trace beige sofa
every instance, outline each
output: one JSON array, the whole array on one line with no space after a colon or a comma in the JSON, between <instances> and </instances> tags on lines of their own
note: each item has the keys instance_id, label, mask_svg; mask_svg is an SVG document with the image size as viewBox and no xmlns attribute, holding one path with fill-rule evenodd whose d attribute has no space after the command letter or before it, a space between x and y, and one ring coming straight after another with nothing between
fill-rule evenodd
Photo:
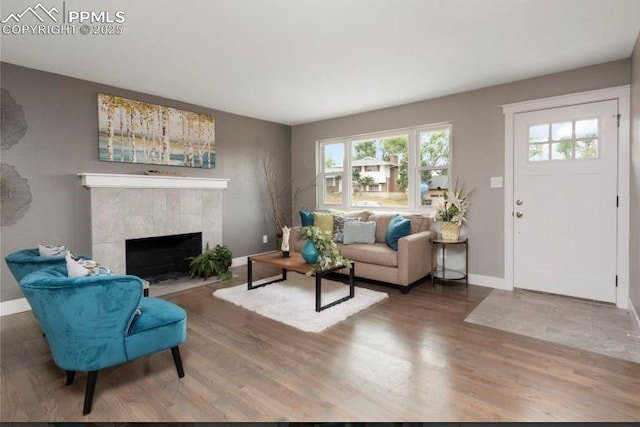
<instances>
[{"instance_id":1,"label":"beige sofa","mask_svg":"<svg viewBox=\"0 0 640 427\"><path fill-rule=\"evenodd\" d=\"M406 294L413 285L431 273L433 260L431 248L431 240L436 234L432 229L431 219L420 214L401 214L411 220L411 234L398 240L398 250L396 251L387 246L385 242L385 237L390 220L396 214L392 212L380 212L360 211L358 212L348 212L343 216L357 217L362 221L376 221L376 242L372 244L360 243L344 245L338 242L338 247L342 256L355 262L355 273L356 277L380 281L396 285ZM296 251L300 251L304 243L299 237L300 225L291 228L290 239L290 249ZM342 270L341 273L348 274L348 270Z\"/></svg>"}]
</instances>

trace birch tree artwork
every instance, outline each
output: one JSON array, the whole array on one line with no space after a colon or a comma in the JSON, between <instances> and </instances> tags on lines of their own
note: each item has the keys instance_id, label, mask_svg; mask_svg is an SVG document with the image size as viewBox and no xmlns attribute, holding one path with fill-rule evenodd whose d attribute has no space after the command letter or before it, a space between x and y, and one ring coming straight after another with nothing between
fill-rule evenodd
<instances>
[{"instance_id":1,"label":"birch tree artwork","mask_svg":"<svg viewBox=\"0 0 640 427\"><path fill-rule=\"evenodd\" d=\"M106 161L132 163L155 164L201 168L215 168L215 121L213 116L128 99L104 94L98 94L99 154L99 160Z\"/></svg>"}]
</instances>

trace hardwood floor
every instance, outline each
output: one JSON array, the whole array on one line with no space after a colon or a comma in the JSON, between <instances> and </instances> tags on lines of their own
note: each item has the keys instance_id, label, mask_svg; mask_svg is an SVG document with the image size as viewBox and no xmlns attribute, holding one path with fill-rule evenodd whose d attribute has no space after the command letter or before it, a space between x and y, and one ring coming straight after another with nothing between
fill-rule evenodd
<instances>
[{"instance_id":1,"label":"hardwood floor","mask_svg":"<svg viewBox=\"0 0 640 427\"><path fill-rule=\"evenodd\" d=\"M81 416L86 373L78 373L74 385L65 387L65 373L55 366L39 328L30 311L0 318L1 421L111 421L115 422L220 421L621 421L640 420L640 365L606 356L462 322L491 289L474 286L431 286L427 280L405 296L395 289L364 283L357 284L389 293L390 298L319 334L304 333L213 297L212 290L245 282L245 267L236 269L239 278L162 297L185 308L188 313L188 339L181 347L186 376L179 380L169 350L100 372L91 415ZM253 269L256 278L274 275L278 272L258 265Z\"/></svg>"}]
</instances>

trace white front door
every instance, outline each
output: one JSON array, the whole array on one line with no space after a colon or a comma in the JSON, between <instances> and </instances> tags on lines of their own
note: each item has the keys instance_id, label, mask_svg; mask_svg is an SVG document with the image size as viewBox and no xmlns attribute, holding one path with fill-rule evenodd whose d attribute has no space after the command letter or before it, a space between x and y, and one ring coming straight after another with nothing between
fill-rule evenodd
<instances>
[{"instance_id":1,"label":"white front door","mask_svg":"<svg viewBox=\"0 0 640 427\"><path fill-rule=\"evenodd\" d=\"M616 301L617 191L617 101L614 100L515 114L514 131L514 287L610 302Z\"/></svg>"}]
</instances>

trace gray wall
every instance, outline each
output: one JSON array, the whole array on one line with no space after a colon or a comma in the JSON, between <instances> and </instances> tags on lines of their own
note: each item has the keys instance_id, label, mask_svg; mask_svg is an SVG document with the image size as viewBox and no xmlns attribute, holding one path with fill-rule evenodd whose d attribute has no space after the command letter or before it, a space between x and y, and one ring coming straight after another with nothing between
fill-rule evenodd
<instances>
[{"instance_id":1,"label":"gray wall","mask_svg":"<svg viewBox=\"0 0 640 427\"><path fill-rule=\"evenodd\" d=\"M504 189L489 188L490 176L504 176L504 118L501 105L516 102L628 84L630 80L630 61L627 59L540 77L424 101L370 112L292 127L292 149L294 188L312 179L315 172L315 141L325 139L447 121L453 122L453 174L474 191L466 233L470 239L469 270L473 274L504 278ZM302 207L313 207L315 203L315 191L306 191L293 205L294 222L299 221L296 211Z\"/></svg>"},{"instance_id":2,"label":"gray wall","mask_svg":"<svg viewBox=\"0 0 640 427\"><path fill-rule=\"evenodd\" d=\"M8 64L0 64L1 84L24 109L29 130L20 142L2 153L2 162L10 164L28 181L33 197L32 205L24 217L13 225L2 227L1 257L14 251L35 246L39 243L64 243L77 253L90 253L90 203L89 190L82 187L78 172L137 173L150 169L169 170L190 176L230 178L230 184L224 195L223 240L237 257L275 248L275 231L267 219L262 195L263 183L259 180L257 164L261 153L273 151L278 159L279 178L283 185L288 182L291 175L290 126L245 117L139 93ZM214 115L216 122L216 141L217 167L212 170L149 165L100 162L98 158L97 139L97 103L96 96L98 92L116 95L149 102ZM2 261L0 300L4 301L22 297L22 292ZM262 234L269 235L269 244L262 244ZM290 192L285 195L285 207L290 204Z\"/></svg>"},{"instance_id":3,"label":"gray wall","mask_svg":"<svg viewBox=\"0 0 640 427\"><path fill-rule=\"evenodd\" d=\"M640 314L640 198L640 36L639 34L633 53L631 60L631 172L630 225L630 298L637 313Z\"/></svg>"}]
</instances>

